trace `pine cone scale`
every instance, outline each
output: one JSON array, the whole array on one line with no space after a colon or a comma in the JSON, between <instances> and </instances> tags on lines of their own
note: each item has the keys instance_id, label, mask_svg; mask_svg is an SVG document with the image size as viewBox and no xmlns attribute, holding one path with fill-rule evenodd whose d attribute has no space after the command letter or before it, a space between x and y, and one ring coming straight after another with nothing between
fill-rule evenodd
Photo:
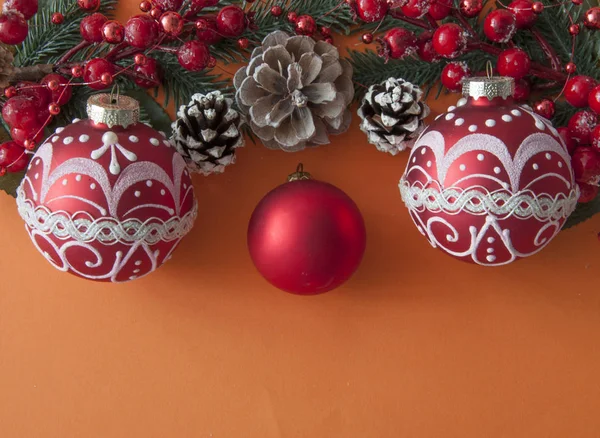
<instances>
[{"instance_id":1,"label":"pine cone scale","mask_svg":"<svg viewBox=\"0 0 600 438\"><path fill-rule=\"evenodd\" d=\"M261 64L255 71L253 76L258 85L263 88L266 92L281 95L285 94L287 91L287 80L279 73L266 64Z\"/></svg>"}]
</instances>

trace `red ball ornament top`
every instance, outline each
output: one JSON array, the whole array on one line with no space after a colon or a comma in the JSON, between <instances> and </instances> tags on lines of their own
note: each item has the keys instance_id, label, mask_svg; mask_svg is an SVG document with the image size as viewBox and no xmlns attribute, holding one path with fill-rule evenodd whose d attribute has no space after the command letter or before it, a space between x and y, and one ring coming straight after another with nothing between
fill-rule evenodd
<instances>
[{"instance_id":1,"label":"red ball ornament top","mask_svg":"<svg viewBox=\"0 0 600 438\"><path fill-rule=\"evenodd\" d=\"M418 229L432 245L460 260L487 266L503 265L538 252L558 233L567 218L575 208L579 194L574 178L569 154L559 134L549 121L535 114L530 107L518 105L513 99L514 79L505 77L472 77L464 80L463 90L464 98L441 115L427 128L413 147L406 171L400 182L401 195Z\"/></svg>"},{"instance_id":2,"label":"red ball ornament top","mask_svg":"<svg viewBox=\"0 0 600 438\"><path fill-rule=\"evenodd\" d=\"M59 270L92 280L120 282L134 279L152 272L169 258L179 242L191 228L197 213L197 206L190 177L183 159L160 133L138 121L140 105L133 99L122 96L116 98L108 94L99 94L91 97L88 103L89 120L76 120L65 128L60 128L40 146L18 191L17 205L33 243L49 262Z\"/></svg>"}]
</instances>

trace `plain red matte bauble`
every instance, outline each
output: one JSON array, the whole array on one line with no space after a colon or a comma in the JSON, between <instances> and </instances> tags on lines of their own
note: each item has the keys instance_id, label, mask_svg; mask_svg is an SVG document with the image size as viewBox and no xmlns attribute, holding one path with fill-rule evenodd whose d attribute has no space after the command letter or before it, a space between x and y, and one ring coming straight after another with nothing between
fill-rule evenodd
<instances>
[{"instance_id":1,"label":"plain red matte bauble","mask_svg":"<svg viewBox=\"0 0 600 438\"><path fill-rule=\"evenodd\" d=\"M481 12L483 8L483 4L482 0L461 0L459 5L459 9L462 15L468 18L473 18L478 16Z\"/></svg>"},{"instance_id":2,"label":"plain red matte bauble","mask_svg":"<svg viewBox=\"0 0 600 438\"><path fill-rule=\"evenodd\" d=\"M572 164L576 181L578 182L597 185L600 179L600 156L594 147L578 147L575 151L572 157Z\"/></svg>"},{"instance_id":3,"label":"plain red matte bauble","mask_svg":"<svg viewBox=\"0 0 600 438\"><path fill-rule=\"evenodd\" d=\"M240 7L231 5L230 6L226 6L219 11L216 20L217 29L220 34L227 37L236 37L241 35L244 31L246 27L246 17L244 12Z\"/></svg>"},{"instance_id":4,"label":"plain red matte bauble","mask_svg":"<svg viewBox=\"0 0 600 438\"><path fill-rule=\"evenodd\" d=\"M570 119L568 123L568 127L573 137L582 145L586 145L590 144L590 136L592 131L598 123L598 117L594 112L587 110L582 110L574 114Z\"/></svg>"},{"instance_id":5,"label":"plain red matte bauble","mask_svg":"<svg viewBox=\"0 0 600 438\"><path fill-rule=\"evenodd\" d=\"M498 57L497 66L498 73L503 76L509 76L519 80L529 74L531 62L528 54L524 50L517 48L509 48L500 53Z\"/></svg>"},{"instance_id":6,"label":"plain red matte bauble","mask_svg":"<svg viewBox=\"0 0 600 438\"><path fill-rule=\"evenodd\" d=\"M177 55L179 64L187 70L192 71L201 71L207 67L210 57L210 52L206 44L199 41L192 40L185 43L178 49Z\"/></svg>"},{"instance_id":7,"label":"plain red matte bauble","mask_svg":"<svg viewBox=\"0 0 600 438\"><path fill-rule=\"evenodd\" d=\"M386 58L390 57L394 59L401 59L415 52L417 48L417 39L414 33L404 28L393 28L388 30L381 41L382 46L379 51L380 55Z\"/></svg>"},{"instance_id":8,"label":"plain red matte bauble","mask_svg":"<svg viewBox=\"0 0 600 438\"><path fill-rule=\"evenodd\" d=\"M102 30L104 25L108 20L103 14L99 13L94 13L94 14L84 17L80 23L80 33L83 39L89 42L94 43L102 42L104 39Z\"/></svg>"},{"instance_id":9,"label":"plain red matte bauble","mask_svg":"<svg viewBox=\"0 0 600 438\"><path fill-rule=\"evenodd\" d=\"M90 88L101 90L111 84L106 84L102 79L104 74L114 75L114 65L103 58L96 58L87 62L85 66L83 78Z\"/></svg>"},{"instance_id":10,"label":"plain red matte bauble","mask_svg":"<svg viewBox=\"0 0 600 438\"><path fill-rule=\"evenodd\" d=\"M462 80L466 77L468 77L470 72L467 64L463 62L451 62L446 65L443 70L441 74L441 80L442 84L449 90L455 92L459 92L462 88Z\"/></svg>"},{"instance_id":11,"label":"plain red matte bauble","mask_svg":"<svg viewBox=\"0 0 600 438\"><path fill-rule=\"evenodd\" d=\"M516 23L516 19L512 12L502 9L496 9L487 15L484 21L484 33L489 40L500 43L506 43L511 40L517 30Z\"/></svg>"},{"instance_id":12,"label":"plain red matte bauble","mask_svg":"<svg viewBox=\"0 0 600 438\"><path fill-rule=\"evenodd\" d=\"M159 27L157 22L148 15L138 15L130 18L125 25L125 41L133 47L141 49L145 49L152 46L157 42L159 35Z\"/></svg>"},{"instance_id":13,"label":"plain red matte bauble","mask_svg":"<svg viewBox=\"0 0 600 438\"><path fill-rule=\"evenodd\" d=\"M254 211L249 223L248 234L248 246L251 257L257 269L265 279L279 289L296 294L305 295L319 294L332 290L346 282L358 267L362 259L366 244L366 234L364 222L360 212L355 203L342 191L336 187L327 183L313 180L298 180L281 185L270 192L262 199Z\"/></svg>"},{"instance_id":14,"label":"plain red matte bauble","mask_svg":"<svg viewBox=\"0 0 600 438\"><path fill-rule=\"evenodd\" d=\"M28 25L23 16L23 15L15 11L9 11L11 10L3 12L0 16L0 42L9 45L15 45L20 44L27 38L28 32Z\"/></svg>"},{"instance_id":15,"label":"plain red matte bauble","mask_svg":"<svg viewBox=\"0 0 600 438\"><path fill-rule=\"evenodd\" d=\"M440 55L446 58L453 59L460 55L466 47L467 43L467 39L464 30L458 25L454 23L446 23L438 27L433 34L432 41L434 50Z\"/></svg>"},{"instance_id":16,"label":"plain red matte bauble","mask_svg":"<svg viewBox=\"0 0 600 438\"><path fill-rule=\"evenodd\" d=\"M357 14L360 19L365 22L376 22L382 20L388 12L388 4L386 0L356 0L354 7Z\"/></svg>"},{"instance_id":17,"label":"plain red matte bauble","mask_svg":"<svg viewBox=\"0 0 600 438\"><path fill-rule=\"evenodd\" d=\"M19 212L26 224L26 228L35 246L53 266L58 269L90 280L120 282L136 279L152 272L168 260L180 241L192 227L197 210L193 187L184 160L161 134L132 117L132 124L119 122L111 127L101 121L115 121L123 116L112 113L99 117L98 108L115 108L109 93L91 96L92 107L88 112L94 119L78 121L59 129L42 144L33 158L18 192L17 203ZM117 105L133 113L132 99L121 96Z\"/></svg>"},{"instance_id":18,"label":"plain red matte bauble","mask_svg":"<svg viewBox=\"0 0 600 438\"><path fill-rule=\"evenodd\" d=\"M445 18L451 13L453 5L453 0L431 0L431 2L428 13L430 17L437 21L438 20L442 20Z\"/></svg>"},{"instance_id":19,"label":"plain red matte bauble","mask_svg":"<svg viewBox=\"0 0 600 438\"><path fill-rule=\"evenodd\" d=\"M401 8L402 13L406 16L412 18L420 18L427 14L430 8L431 4L431 0L406 0Z\"/></svg>"},{"instance_id":20,"label":"plain red matte bauble","mask_svg":"<svg viewBox=\"0 0 600 438\"><path fill-rule=\"evenodd\" d=\"M24 18L27 20L31 19L38 11L38 0L4 0L3 10L15 10L23 14Z\"/></svg>"},{"instance_id":21,"label":"plain red matte bauble","mask_svg":"<svg viewBox=\"0 0 600 438\"><path fill-rule=\"evenodd\" d=\"M568 80L565 87L564 92L565 99L573 106L578 108L582 108L588 106L588 98L597 83L594 79L588 76L578 75Z\"/></svg>"},{"instance_id":22,"label":"plain red matte bauble","mask_svg":"<svg viewBox=\"0 0 600 438\"><path fill-rule=\"evenodd\" d=\"M515 15L516 21L516 27L519 29L527 29L532 27L537 19L537 14L533 10L533 3L529 0L515 0L509 4L508 9Z\"/></svg>"},{"instance_id":23,"label":"plain red matte bauble","mask_svg":"<svg viewBox=\"0 0 600 438\"><path fill-rule=\"evenodd\" d=\"M558 133L547 120L538 116L529 107L516 104L507 92L510 78L487 78L471 77L464 82L463 93L468 95L429 125L412 148L407 168L400 182L401 195L419 232L427 238L431 245L460 260L487 266L504 265L538 252L556 236L567 218L575 208L578 196L571 166L571 158Z\"/></svg>"}]
</instances>

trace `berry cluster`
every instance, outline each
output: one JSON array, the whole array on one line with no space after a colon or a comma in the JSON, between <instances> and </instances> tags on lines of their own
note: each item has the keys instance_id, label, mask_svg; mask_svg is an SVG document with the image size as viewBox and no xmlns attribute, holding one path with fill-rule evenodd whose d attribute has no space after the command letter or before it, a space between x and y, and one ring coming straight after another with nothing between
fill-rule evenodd
<instances>
[{"instance_id":1,"label":"berry cluster","mask_svg":"<svg viewBox=\"0 0 600 438\"><path fill-rule=\"evenodd\" d=\"M31 19L38 11L38 0L6 0L4 3L2 13L0 16L0 42L9 45L21 44L26 38L29 30L27 20Z\"/></svg>"}]
</instances>

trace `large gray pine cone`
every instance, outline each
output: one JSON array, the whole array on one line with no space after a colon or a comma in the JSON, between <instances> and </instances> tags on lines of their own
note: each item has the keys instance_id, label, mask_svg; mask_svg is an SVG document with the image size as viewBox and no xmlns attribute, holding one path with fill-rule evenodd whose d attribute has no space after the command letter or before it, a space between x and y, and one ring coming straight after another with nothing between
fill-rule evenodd
<instances>
[{"instance_id":1,"label":"large gray pine cone","mask_svg":"<svg viewBox=\"0 0 600 438\"><path fill-rule=\"evenodd\" d=\"M185 160L190 170L207 175L214 173L222 173L225 167L235 162L235 149L244 146L244 139L240 129L242 118L238 111L232 108L233 100L225 97L217 90L204 95L199 93L192 96L191 102L187 105L182 105L177 114L178 118L172 123L173 134L171 141Z\"/></svg>"},{"instance_id":2,"label":"large gray pine cone","mask_svg":"<svg viewBox=\"0 0 600 438\"><path fill-rule=\"evenodd\" d=\"M316 42L308 36L291 36L281 31L275 31L264 38L261 46L254 50L248 66L238 70L234 78L238 106L247 117L249 125L257 137L269 148L295 152L306 147L329 143L328 134L341 134L349 128L352 113L347 109L353 98L352 68L349 62L340 58L337 48L323 41Z\"/></svg>"},{"instance_id":3,"label":"large gray pine cone","mask_svg":"<svg viewBox=\"0 0 600 438\"><path fill-rule=\"evenodd\" d=\"M429 107L421 101L423 93L419 87L402 79L390 78L382 83L371 86L362 101L357 113L362 120L360 129L367 134L369 143L375 145L378 150L395 155L399 152L411 147L413 142L425 128L423 120L429 115L430 111Z\"/></svg>"}]
</instances>

